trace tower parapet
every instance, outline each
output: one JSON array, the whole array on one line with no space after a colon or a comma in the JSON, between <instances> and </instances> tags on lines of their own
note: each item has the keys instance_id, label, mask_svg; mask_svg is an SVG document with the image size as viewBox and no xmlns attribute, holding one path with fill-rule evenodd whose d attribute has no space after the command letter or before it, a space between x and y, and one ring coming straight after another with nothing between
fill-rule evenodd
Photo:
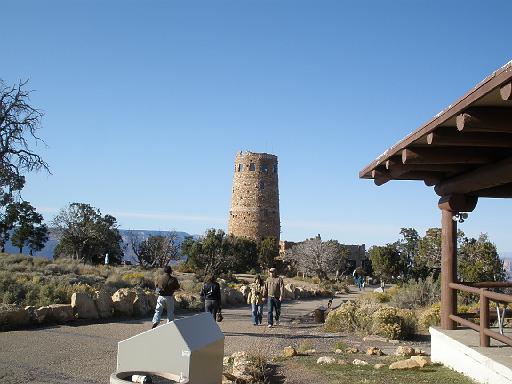
<instances>
[{"instance_id":1,"label":"tower parapet","mask_svg":"<svg viewBox=\"0 0 512 384\"><path fill-rule=\"evenodd\" d=\"M278 242L280 238L280 226L278 180L278 163L277 156L265 153L240 152L236 154L233 182L231 205L229 216L228 233L240 237L250 238L258 241L268 237L275 237Z\"/></svg>"}]
</instances>

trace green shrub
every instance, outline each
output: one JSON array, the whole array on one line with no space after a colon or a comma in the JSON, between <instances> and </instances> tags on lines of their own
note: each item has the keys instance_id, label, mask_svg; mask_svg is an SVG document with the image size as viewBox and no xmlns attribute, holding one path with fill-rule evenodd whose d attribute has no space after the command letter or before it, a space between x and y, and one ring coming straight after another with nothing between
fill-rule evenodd
<instances>
[{"instance_id":1,"label":"green shrub","mask_svg":"<svg viewBox=\"0 0 512 384\"><path fill-rule=\"evenodd\" d=\"M349 301L345 303L337 309L329 313L324 327L326 331L337 332L356 332L362 334L377 334L392 339L404 339L409 338L415 334L417 326L417 320L414 312L393 307L385 306L376 302L371 295L361 297L361 298L355 301Z\"/></svg>"},{"instance_id":2,"label":"green shrub","mask_svg":"<svg viewBox=\"0 0 512 384\"><path fill-rule=\"evenodd\" d=\"M421 279L417 281L411 280L397 289L390 301L390 305L401 308L406 308L410 309L427 306L437 302L440 300L440 280L434 280L431 276L423 280Z\"/></svg>"},{"instance_id":3,"label":"green shrub","mask_svg":"<svg viewBox=\"0 0 512 384\"><path fill-rule=\"evenodd\" d=\"M419 326L426 330L431 326L436 326L440 324L440 303L436 303L422 311L419 317Z\"/></svg>"}]
</instances>

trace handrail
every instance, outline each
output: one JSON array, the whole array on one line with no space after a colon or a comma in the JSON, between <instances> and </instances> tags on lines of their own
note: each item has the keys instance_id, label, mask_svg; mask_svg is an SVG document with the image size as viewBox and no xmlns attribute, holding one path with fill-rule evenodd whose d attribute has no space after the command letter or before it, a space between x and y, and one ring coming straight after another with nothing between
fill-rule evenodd
<instances>
[{"instance_id":1,"label":"handrail","mask_svg":"<svg viewBox=\"0 0 512 384\"><path fill-rule=\"evenodd\" d=\"M499 303L512 303L512 295L509 295L487 290L490 288L512 287L512 282L483 282L481 283L448 283L449 289L452 289L480 295L480 309L479 314L480 320L480 324L478 325L456 314L450 313L448 316L451 320L461 325L472 329L480 333L480 346L485 347L490 347L490 337L512 347L512 338L499 333L495 332L490 329L489 312L489 299Z\"/></svg>"}]
</instances>

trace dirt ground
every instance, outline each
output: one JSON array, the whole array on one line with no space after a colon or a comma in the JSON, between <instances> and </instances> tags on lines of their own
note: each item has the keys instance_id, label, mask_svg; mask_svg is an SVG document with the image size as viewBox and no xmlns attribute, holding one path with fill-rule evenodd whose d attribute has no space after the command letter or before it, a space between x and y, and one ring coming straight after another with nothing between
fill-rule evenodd
<instances>
[{"instance_id":1,"label":"dirt ground","mask_svg":"<svg viewBox=\"0 0 512 384\"><path fill-rule=\"evenodd\" d=\"M117 342L149 329L151 325L150 318L95 324L77 324L61 326L38 328L0 333L0 383L78 383L91 384L108 383L110 374L116 370ZM377 346L390 354L396 349L396 345L382 342L372 342L366 343L354 336L332 333L323 333L319 325L314 323L309 313L321 305L327 306L327 299L316 299L312 300L292 301L283 303L281 324L271 329L266 327L266 319L262 326L253 326L250 320L250 308L244 307L223 310L224 320L219 326L225 335L225 356L237 351L246 351L263 355L269 359L281 356L284 347L289 346L314 348L319 356L323 353L332 352L334 344L338 341L364 349L368 345ZM309 372L298 366L294 368L293 361L279 361L274 365L275 375L274 383L322 383L318 377L313 378ZM336 297L333 305L338 305L344 300L356 296L358 292ZM419 347L429 350L429 344L424 342ZM177 313L178 318L191 315Z\"/></svg>"}]
</instances>

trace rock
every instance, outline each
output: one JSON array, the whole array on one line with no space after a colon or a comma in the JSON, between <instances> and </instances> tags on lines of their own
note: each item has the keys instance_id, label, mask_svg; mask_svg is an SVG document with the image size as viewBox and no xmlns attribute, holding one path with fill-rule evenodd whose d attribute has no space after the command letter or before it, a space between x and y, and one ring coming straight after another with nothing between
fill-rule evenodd
<instances>
[{"instance_id":1,"label":"rock","mask_svg":"<svg viewBox=\"0 0 512 384\"><path fill-rule=\"evenodd\" d=\"M284 286L284 292L285 298L290 299L296 299L298 291L294 285L294 284L289 283Z\"/></svg>"},{"instance_id":2,"label":"rock","mask_svg":"<svg viewBox=\"0 0 512 384\"><path fill-rule=\"evenodd\" d=\"M245 298L247 298L250 291L250 286L246 285L242 285L239 289L239 290Z\"/></svg>"},{"instance_id":3,"label":"rock","mask_svg":"<svg viewBox=\"0 0 512 384\"><path fill-rule=\"evenodd\" d=\"M336 349L335 352L337 354L341 354L344 352L340 349Z\"/></svg>"},{"instance_id":4,"label":"rock","mask_svg":"<svg viewBox=\"0 0 512 384\"><path fill-rule=\"evenodd\" d=\"M52 304L47 307L50 309L50 319L58 323L64 323L69 322L75 320L72 306L69 304Z\"/></svg>"},{"instance_id":5,"label":"rock","mask_svg":"<svg viewBox=\"0 0 512 384\"><path fill-rule=\"evenodd\" d=\"M399 346L395 352L395 355L398 356L411 356L415 355L415 349L409 346Z\"/></svg>"},{"instance_id":6,"label":"rock","mask_svg":"<svg viewBox=\"0 0 512 384\"><path fill-rule=\"evenodd\" d=\"M337 362L335 358L330 356L322 356L317 359L317 364L334 364Z\"/></svg>"},{"instance_id":7,"label":"rock","mask_svg":"<svg viewBox=\"0 0 512 384\"><path fill-rule=\"evenodd\" d=\"M374 365L374 369L380 369L386 365L384 364L379 363Z\"/></svg>"},{"instance_id":8,"label":"rock","mask_svg":"<svg viewBox=\"0 0 512 384\"><path fill-rule=\"evenodd\" d=\"M36 311L36 307L34 306L27 306L24 308L27 312L29 316L30 322L37 322Z\"/></svg>"},{"instance_id":9,"label":"rock","mask_svg":"<svg viewBox=\"0 0 512 384\"><path fill-rule=\"evenodd\" d=\"M305 350L304 353L310 355L308 354L313 354L317 352L316 349L307 349L309 350Z\"/></svg>"},{"instance_id":10,"label":"rock","mask_svg":"<svg viewBox=\"0 0 512 384\"><path fill-rule=\"evenodd\" d=\"M410 359L416 362L421 368L427 365L430 365L431 363L431 359L428 357L419 355L417 356L411 356Z\"/></svg>"},{"instance_id":11,"label":"rock","mask_svg":"<svg viewBox=\"0 0 512 384\"><path fill-rule=\"evenodd\" d=\"M109 292L103 289L95 292L95 299L96 305L100 318L108 318L112 317L114 308L112 298Z\"/></svg>"},{"instance_id":12,"label":"rock","mask_svg":"<svg viewBox=\"0 0 512 384\"><path fill-rule=\"evenodd\" d=\"M153 311L156 307L158 295L153 291L146 290L145 292L148 299L148 301L151 311Z\"/></svg>"},{"instance_id":13,"label":"rock","mask_svg":"<svg viewBox=\"0 0 512 384\"><path fill-rule=\"evenodd\" d=\"M359 352L359 349L356 347L350 347L345 350L345 352L348 354L355 354Z\"/></svg>"},{"instance_id":14,"label":"rock","mask_svg":"<svg viewBox=\"0 0 512 384\"><path fill-rule=\"evenodd\" d=\"M354 359L352 363L354 365L362 366L363 365L368 365L368 362L367 362L363 360L358 359Z\"/></svg>"},{"instance_id":15,"label":"rock","mask_svg":"<svg viewBox=\"0 0 512 384\"><path fill-rule=\"evenodd\" d=\"M285 347L283 351L283 356L286 357L292 357L297 355L297 353L296 349L291 346L287 346L289 347Z\"/></svg>"},{"instance_id":16,"label":"rock","mask_svg":"<svg viewBox=\"0 0 512 384\"><path fill-rule=\"evenodd\" d=\"M373 292L378 293L384 293L384 290L383 289L379 287L379 288L374 289Z\"/></svg>"},{"instance_id":17,"label":"rock","mask_svg":"<svg viewBox=\"0 0 512 384\"><path fill-rule=\"evenodd\" d=\"M409 359L405 360L401 360L390 364L389 369L392 370L397 370L410 369L419 368L420 367L419 363L413 360Z\"/></svg>"},{"instance_id":18,"label":"rock","mask_svg":"<svg viewBox=\"0 0 512 384\"><path fill-rule=\"evenodd\" d=\"M81 292L76 292L72 294L71 300L71 304L74 313L78 318L83 319L98 319L99 315L94 301L87 293Z\"/></svg>"},{"instance_id":19,"label":"rock","mask_svg":"<svg viewBox=\"0 0 512 384\"><path fill-rule=\"evenodd\" d=\"M35 310L35 316L38 323L41 324L50 321L51 313L51 309L47 306L42 306L44 307L40 307Z\"/></svg>"},{"instance_id":20,"label":"rock","mask_svg":"<svg viewBox=\"0 0 512 384\"><path fill-rule=\"evenodd\" d=\"M386 342L389 340L385 338L380 336L374 335L370 335L363 338L363 341L368 342Z\"/></svg>"},{"instance_id":21,"label":"rock","mask_svg":"<svg viewBox=\"0 0 512 384\"><path fill-rule=\"evenodd\" d=\"M133 303L136 297L136 292L128 288L121 288L113 294L112 299L114 308L114 312L119 315L126 316L132 316L133 312Z\"/></svg>"},{"instance_id":22,"label":"rock","mask_svg":"<svg viewBox=\"0 0 512 384\"><path fill-rule=\"evenodd\" d=\"M384 352L380 349L376 347L369 347L366 352L367 355L383 356L384 354Z\"/></svg>"},{"instance_id":23,"label":"rock","mask_svg":"<svg viewBox=\"0 0 512 384\"><path fill-rule=\"evenodd\" d=\"M145 293L142 289L137 289L136 292L136 296L133 302L133 312L134 316L138 316L141 317L146 315L150 312L150 308L148 299Z\"/></svg>"},{"instance_id":24,"label":"rock","mask_svg":"<svg viewBox=\"0 0 512 384\"><path fill-rule=\"evenodd\" d=\"M16 327L28 325L30 322L30 313L26 309L13 304L5 304L1 305L0 312L0 327L2 328L11 329Z\"/></svg>"}]
</instances>

